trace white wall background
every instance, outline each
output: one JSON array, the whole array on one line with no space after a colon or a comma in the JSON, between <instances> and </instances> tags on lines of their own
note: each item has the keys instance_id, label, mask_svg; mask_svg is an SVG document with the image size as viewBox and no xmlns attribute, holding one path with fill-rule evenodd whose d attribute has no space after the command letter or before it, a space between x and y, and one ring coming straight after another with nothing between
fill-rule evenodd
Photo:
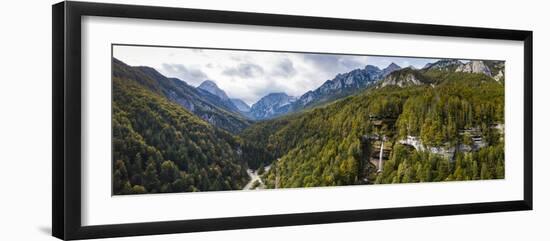
<instances>
[{"instance_id":1,"label":"white wall background","mask_svg":"<svg viewBox=\"0 0 550 241\"><path fill-rule=\"evenodd\" d=\"M322 16L364 19L519 29L534 30L534 187L534 211L393 220L244 230L122 238L117 240L244 240L333 240L337 239L386 240L549 240L548 221L550 217L550 190L546 176L550 169L550 162L546 160L546 135L550 134L549 127L550 115L546 106L550 101L550 80L546 79L548 68L545 54L550 54L550 26L547 14L549 8L544 1L488 1L464 0L457 2L395 0L370 2L347 0L331 1L259 0L156 0L112 0L107 2L165 5L196 8ZM0 10L0 64L1 68L0 89L0 240L55 240L50 236L51 226L51 11L50 6L56 1L29 0L4 3Z\"/></svg>"}]
</instances>

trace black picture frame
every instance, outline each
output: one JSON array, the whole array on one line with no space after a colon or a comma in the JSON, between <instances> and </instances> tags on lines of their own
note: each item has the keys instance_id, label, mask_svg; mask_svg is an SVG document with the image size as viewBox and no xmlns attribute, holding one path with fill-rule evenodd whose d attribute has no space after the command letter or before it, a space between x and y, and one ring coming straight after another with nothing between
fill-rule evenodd
<instances>
[{"instance_id":1,"label":"black picture frame","mask_svg":"<svg viewBox=\"0 0 550 241\"><path fill-rule=\"evenodd\" d=\"M61 239L81 239L160 234L284 226L404 218L527 210L533 210L532 171L532 101L532 74L533 58L532 31L466 27L344 19L207 10L80 2L61 2L52 6L52 22L53 26L52 43L53 82L52 159L53 190L52 199L52 235ZM141 222L136 219L136 223L92 226L82 226L81 221L81 97L81 20L82 16L95 16L218 23L337 30L364 31L369 32L474 38L523 41L524 45L524 188L523 199L498 202L470 203L447 205L324 212L191 220L154 222Z\"/></svg>"}]
</instances>

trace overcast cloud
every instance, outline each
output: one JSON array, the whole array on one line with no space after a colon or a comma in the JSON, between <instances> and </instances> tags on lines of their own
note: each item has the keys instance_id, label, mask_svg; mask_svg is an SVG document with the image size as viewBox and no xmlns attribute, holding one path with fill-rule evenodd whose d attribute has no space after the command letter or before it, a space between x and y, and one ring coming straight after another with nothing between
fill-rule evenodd
<instances>
[{"instance_id":1,"label":"overcast cloud","mask_svg":"<svg viewBox=\"0 0 550 241\"><path fill-rule=\"evenodd\" d=\"M437 61L433 59L343 55L290 53L199 49L128 46L114 46L113 51L114 57L132 66L147 66L152 67L168 77L174 77L182 80L193 86L197 86L205 80L212 80L232 98L239 98L251 105L264 96L272 92L284 92L293 96L299 96L308 91L316 88L339 73L344 73L359 68L364 68L366 64L374 65L382 69L393 62L403 67L411 65L417 68L421 68L427 63Z\"/></svg>"},{"instance_id":2,"label":"overcast cloud","mask_svg":"<svg viewBox=\"0 0 550 241\"><path fill-rule=\"evenodd\" d=\"M201 83L208 78L207 74L199 69L195 69L189 68L182 64L172 64L162 63L162 69L158 70L168 77L174 77L178 78L182 80L187 80L187 82L193 85L196 85L196 83Z\"/></svg>"}]
</instances>

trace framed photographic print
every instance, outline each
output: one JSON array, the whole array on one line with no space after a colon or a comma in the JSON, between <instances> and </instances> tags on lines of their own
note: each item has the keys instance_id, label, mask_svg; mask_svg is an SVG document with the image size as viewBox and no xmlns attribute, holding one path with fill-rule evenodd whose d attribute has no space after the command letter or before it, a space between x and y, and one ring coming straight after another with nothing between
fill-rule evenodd
<instances>
[{"instance_id":1,"label":"framed photographic print","mask_svg":"<svg viewBox=\"0 0 550 241\"><path fill-rule=\"evenodd\" d=\"M53 235L62 240L328 223L524 210L532 210L532 31L526 31L237 12L78 2L62 2L53 6Z\"/></svg>"}]
</instances>

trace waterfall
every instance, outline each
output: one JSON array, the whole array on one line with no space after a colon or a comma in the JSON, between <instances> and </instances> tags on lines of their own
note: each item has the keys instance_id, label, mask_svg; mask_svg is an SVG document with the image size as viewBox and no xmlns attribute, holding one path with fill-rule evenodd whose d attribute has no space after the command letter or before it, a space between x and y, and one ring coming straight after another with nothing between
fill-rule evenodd
<instances>
[{"instance_id":1,"label":"waterfall","mask_svg":"<svg viewBox=\"0 0 550 241\"><path fill-rule=\"evenodd\" d=\"M381 140L380 150L378 166L378 172L381 172L382 170L382 163L383 153L383 149L385 137L385 135Z\"/></svg>"}]
</instances>

